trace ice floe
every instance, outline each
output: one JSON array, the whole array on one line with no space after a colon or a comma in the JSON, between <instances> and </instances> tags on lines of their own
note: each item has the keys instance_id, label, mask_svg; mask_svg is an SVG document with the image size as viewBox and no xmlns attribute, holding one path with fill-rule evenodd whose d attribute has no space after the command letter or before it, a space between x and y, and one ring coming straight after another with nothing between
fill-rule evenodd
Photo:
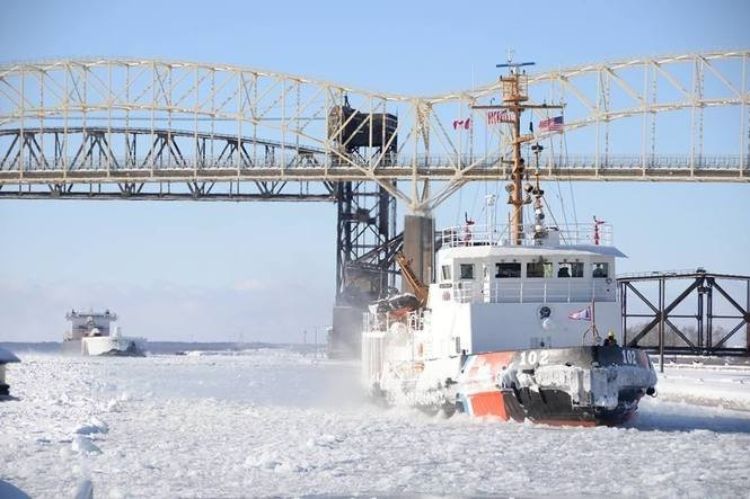
<instances>
[{"instance_id":1,"label":"ice floe","mask_svg":"<svg viewBox=\"0 0 750 499\"><path fill-rule=\"evenodd\" d=\"M74 359L48 355L28 355L14 374L14 390L20 399L0 407L0 479L35 497L73 497L80 484L89 479L96 497L120 497L356 495L534 495L649 496L746 496L750 486L750 412L729 409L748 393L745 372L669 370L660 382L658 398L643 400L637 418L624 428L555 428L529 423L498 423L458 415L448 419L401 409L384 410L364 401L357 379L357 364L306 358L298 353L276 350L238 355L158 356L142 359ZM694 403L695 393L702 394L701 406ZM704 379L700 385L691 382L691 376Z\"/></svg>"}]
</instances>

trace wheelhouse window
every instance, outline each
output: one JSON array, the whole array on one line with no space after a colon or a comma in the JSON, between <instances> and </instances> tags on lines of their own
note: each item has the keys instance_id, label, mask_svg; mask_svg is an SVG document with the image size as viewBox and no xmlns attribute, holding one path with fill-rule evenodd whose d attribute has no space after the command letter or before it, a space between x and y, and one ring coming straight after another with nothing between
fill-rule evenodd
<instances>
[{"instance_id":1,"label":"wheelhouse window","mask_svg":"<svg viewBox=\"0 0 750 499\"><path fill-rule=\"evenodd\" d=\"M470 280L474 279L474 264L460 264L459 268L460 270L460 278L463 279Z\"/></svg>"},{"instance_id":2,"label":"wheelhouse window","mask_svg":"<svg viewBox=\"0 0 750 499\"><path fill-rule=\"evenodd\" d=\"M441 266L441 276L443 281L447 281L451 280L451 266L449 265L445 265Z\"/></svg>"},{"instance_id":3,"label":"wheelhouse window","mask_svg":"<svg viewBox=\"0 0 750 499\"><path fill-rule=\"evenodd\" d=\"M605 262L601 262L599 263L592 263L592 277L597 278L609 278L609 264Z\"/></svg>"},{"instance_id":4,"label":"wheelhouse window","mask_svg":"<svg viewBox=\"0 0 750 499\"><path fill-rule=\"evenodd\" d=\"M521 278L521 263L495 263L495 278Z\"/></svg>"},{"instance_id":5,"label":"wheelhouse window","mask_svg":"<svg viewBox=\"0 0 750 499\"><path fill-rule=\"evenodd\" d=\"M559 264L557 277L562 278L583 278L583 262L563 262Z\"/></svg>"},{"instance_id":6,"label":"wheelhouse window","mask_svg":"<svg viewBox=\"0 0 750 499\"><path fill-rule=\"evenodd\" d=\"M526 274L527 278L548 278L553 276L553 267L551 262L546 260L540 259L540 260L532 262L527 263Z\"/></svg>"}]
</instances>

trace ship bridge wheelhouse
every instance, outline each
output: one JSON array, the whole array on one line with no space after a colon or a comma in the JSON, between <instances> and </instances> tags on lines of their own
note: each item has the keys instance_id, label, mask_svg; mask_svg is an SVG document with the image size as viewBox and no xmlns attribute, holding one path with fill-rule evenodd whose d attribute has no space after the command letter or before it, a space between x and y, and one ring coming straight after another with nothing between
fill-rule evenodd
<instances>
[{"instance_id":1,"label":"ship bridge wheelhouse","mask_svg":"<svg viewBox=\"0 0 750 499\"><path fill-rule=\"evenodd\" d=\"M581 228L568 233L552 228L542 237L532 231L527 232L521 244L513 245L497 236L498 230L485 233L475 229L468 235L453 231L447 233L436 256L436 279L431 285L424 319L430 324L429 355L435 356L485 352L507 349L577 346L593 341L590 322L569 319L570 315L588 308L596 318L597 329L618 331L620 326L615 275L615 258L625 256L611 244L611 232L586 233Z\"/></svg>"},{"instance_id":2,"label":"ship bridge wheelhouse","mask_svg":"<svg viewBox=\"0 0 750 499\"><path fill-rule=\"evenodd\" d=\"M584 237L562 239L559 231L555 231L550 238L542 240L527 237L522 245L511 245L490 233L472 232L470 237L456 237L456 230L444 231L443 247L436 255L436 281L432 286L431 303L435 305L435 299L463 303L510 303L609 302L616 301L616 288L614 284L615 257L626 256L610 244L611 238L604 239L599 232L595 240Z\"/></svg>"},{"instance_id":3,"label":"ship bridge wheelhouse","mask_svg":"<svg viewBox=\"0 0 750 499\"><path fill-rule=\"evenodd\" d=\"M536 249L521 251L511 248L492 248L473 247L455 251L439 252L438 259L439 276L432 295L438 294L443 301L503 303L588 302L594 301L601 302L615 301L615 288L613 280L615 265L613 256L583 251Z\"/></svg>"}]
</instances>

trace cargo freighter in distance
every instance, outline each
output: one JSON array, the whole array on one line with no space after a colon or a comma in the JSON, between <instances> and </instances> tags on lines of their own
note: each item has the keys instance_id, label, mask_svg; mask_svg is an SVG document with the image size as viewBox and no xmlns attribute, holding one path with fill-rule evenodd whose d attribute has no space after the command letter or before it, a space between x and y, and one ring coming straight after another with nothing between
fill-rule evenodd
<instances>
[{"instance_id":1,"label":"cargo freighter in distance","mask_svg":"<svg viewBox=\"0 0 750 499\"><path fill-rule=\"evenodd\" d=\"M63 353L69 353L87 356L145 356L145 347L147 339L138 337L126 337L122 336L120 327L112 325L118 318L117 314L110 311L98 312L91 310L87 312L81 312L74 309L66 314L66 318L70 323L70 329L65 332L62 347Z\"/></svg>"}]
</instances>

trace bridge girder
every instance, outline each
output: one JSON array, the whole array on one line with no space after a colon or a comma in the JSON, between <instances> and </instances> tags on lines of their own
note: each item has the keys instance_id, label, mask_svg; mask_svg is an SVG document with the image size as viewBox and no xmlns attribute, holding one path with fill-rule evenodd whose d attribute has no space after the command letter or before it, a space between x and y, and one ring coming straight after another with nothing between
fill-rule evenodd
<instances>
[{"instance_id":1,"label":"bridge girder","mask_svg":"<svg viewBox=\"0 0 750 499\"><path fill-rule=\"evenodd\" d=\"M470 181L507 179L507 136L502 125L490 126L474 106L490 104L500 94L499 82L467 91L422 97L380 93L298 76L232 66L156 60L88 59L0 65L0 193L26 193L48 185L73 186L59 191L99 190L131 182L152 186L197 183L250 184L254 183L372 181L417 212L429 212L461 186ZM529 93L535 100L565 101L566 132L561 136L537 132L537 139L551 141L538 164L542 178L583 180L730 181L746 182L750 179L748 66L750 51L726 51L599 63L529 75ZM330 109L350 103L372 125L378 115L397 115L397 145L367 156L353 155L344 142L333 140L348 123L332 124ZM734 144L722 154L707 153L705 137L717 128L711 121L714 110L738 114L738 119L724 120L722 135L732 137ZM685 125L686 140L678 146L671 143L677 132L671 118ZM367 126L370 147L377 142L372 126ZM536 110L535 120L547 117L548 110ZM573 147L577 154L567 154L567 146ZM638 147L637 154L621 154Z\"/></svg>"}]
</instances>

